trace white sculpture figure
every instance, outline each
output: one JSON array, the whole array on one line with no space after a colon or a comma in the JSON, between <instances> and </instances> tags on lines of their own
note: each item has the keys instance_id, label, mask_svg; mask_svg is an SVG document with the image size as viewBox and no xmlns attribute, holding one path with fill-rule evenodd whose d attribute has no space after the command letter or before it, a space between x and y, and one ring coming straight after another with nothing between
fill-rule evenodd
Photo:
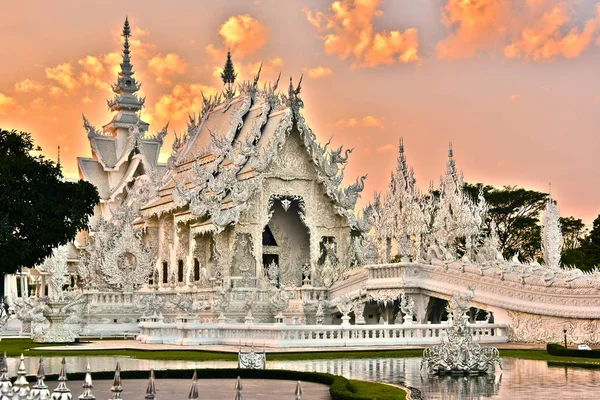
<instances>
[{"instance_id":1,"label":"white sculpture figure","mask_svg":"<svg viewBox=\"0 0 600 400\"><path fill-rule=\"evenodd\" d=\"M447 310L453 316L451 325L447 330L447 336L442 338L442 343L425 349L421 363L421 368L426 367L428 374L484 374L497 365L501 368L502 366L498 350L494 347L480 347L479 343L473 340L473 336L466 312L470 307L469 303L471 296L461 298L456 295L449 304Z\"/></svg>"},{"instance_id":2,"label":"white sculpture figure","mask_svg":"<svg viewBox=\"0 0 600 400\"><path fill-rule=\"evenodd\" d=\"M562 241L563 243L560 221L560 214L557 208L556 203L550 196L546 202L546 207L542 215L542 249L544 261L547 266L554 268L560 267L561 254L562 250Z\"/></svg>"},{"instance_id":3,"label":"white sculpture figure","mask_svg":"<svg viewBox=\"0 0 600 400\"><path fill-rule=\"evenodd\" d=\"M272 285L276 285L278 281L279 277L279 267L275 260L271 260L273 261L267 266L267 275L269 280Z\"/></svg>"},{"instance_id":4,"label":"white sculpture figure","mask_svg":"<svg viewBox=\"0 0 600 400\"><path fill-rule=\"evenodd\" d=\"M164 300L162 296L157 296L157 290L153 290L150 294L139 295L139 303L138 311L142 312L142 316L147 318L154 317L162 317L162 311L164 307Z\"/></svg>"},{"instance_id":5,"label":"white sculpture figure","mask_svg":"<svg viewBox=\"0 0 600 400\"><path fill-rule=\"evenodd\" d=\"M324 315L323 304L320 300L316 311L316 324L319 325L323 325L324 321Z\"/></svg>"},{"instance_id":6,"label":"white sculpture figure","mask_svg":"<svg viewBox=\"0 0 600 400\"><path fill-rule=\"evenodd\" d=\"M351 298L347 295L343 295L335 298L332 302L338 309L341 314L342 312L342 325L350 325L350 319L349 315L353 308L353 302Z\"/></svg>"},{"instance_id":7,"label":"white sculpture figure","mask_svg":"<svg viewBox=\"0 0 600 400\"><path fill-rule=\"evenodd\" d=\"M412 324L414 315L416 314L414 300L402 292L400 302L400 309L403 315L404 324L407 325Z\"/></svg>"}]
</instances>

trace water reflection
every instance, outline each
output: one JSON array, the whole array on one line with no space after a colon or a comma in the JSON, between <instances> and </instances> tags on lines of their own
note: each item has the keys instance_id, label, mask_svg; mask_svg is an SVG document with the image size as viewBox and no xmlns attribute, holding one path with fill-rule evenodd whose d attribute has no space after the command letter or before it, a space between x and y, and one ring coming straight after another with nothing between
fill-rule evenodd
<instances>
[{"instance_id":1,"label":"water reflection","mask_svg":"<svg viewBox=\"0 0 600 400\"><path fill-rule=\"evenodd\" d=\"M424 399L511 399L554 398L587 399L594 397L600 383L600 370L589 370L577 368L549 367L545 361L526 360L507 358L502 359L504 369L493 374L485 376L461 377L428 377L426 373L420 370L420 358L392 359L370 359L339 360L267 361L267 367L273 369L287 369L311 372L325 372L344 376L350 379L358 379L406 385L418 388L422 393ZM72 356L67 358L67 368L69 372L84 372L88 361L94 371L113 371L115 364L118 360L124 370L216 368L237 368L237 361L186 361L142 360L124 357L105 357ZM60 370L61 357L49 357L44 360L47 374L57 374ZM37 358L27 358L26 365L29 374L35 374L37 367ZM15 375L18 360L12 357L9 361L10 374Z\"/></svg>"}]
</instances>

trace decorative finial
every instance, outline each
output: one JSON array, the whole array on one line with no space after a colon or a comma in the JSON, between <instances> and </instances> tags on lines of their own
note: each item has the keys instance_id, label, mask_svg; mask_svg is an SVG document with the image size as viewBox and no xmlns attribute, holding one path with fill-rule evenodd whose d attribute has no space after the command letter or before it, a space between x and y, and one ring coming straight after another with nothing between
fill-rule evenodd
<instances>
[{"instance_id":1,"label":"decorative finial","mask_svg":"<svg viewBox=\"0 0 600 400\"><path fill-rule=\"evenodd\" d=\"M115 370L115 373L112 387L111 388L111 392L113 393L112 398L113 400L117 400L121 399L121 393L123 390L121 382L120 371L121 371L119 362L117 362Z\"/></svg>"},{"instance_id":2,"label":"decorative finial","mask_svg":"<svg viewBox=\"0 0 600 400\"><path fill-rule=\"evenodd\" d=\"M400 154L404 154L404 146L403 137L400 137L400 142L399 146Z\"/></svg>"},{"instance_id":3,"label":"decorative finial","mask_svg":"<svg viewBox=\"0 0 600 400\"><path fill-rule=\"evenodd\" d=\"M13 384L13 389L17 398L24 398L28 396L30 390L28 380L27 382L26 376L27 372L24 363L24 357L21 353L17 374L17 378Z\"/></svg>"},{"instance_id":4,"label":"decorative finial","mask_svg":"<svg viewBox=\"0 0 600 400\"><path fill-rule=\"evenodd\" d=\"M189 394L188 399L198 399L199 397L197 385L197 380L198 380L197 376L197 372L195 369L194 374L192 380L192 385Z\"/></svg>"},{"instance_id":5,"label":"decorative finial","mask_svg":"<svg viewBox=\"0 0 600 400\"><path fill-rule=\"evenodd\" d=\"M549 182L549 198L553 197L552 196L552 189L551 182Z\"/></svg>"},{"instance_id":6,"label":"decorative finial","mask_svg":"<svg viewBox=\"0 0 600 400\"><path fill-rule=\"evenodd\" d=\"M301 384L300 380L299 382L298 380L295 392L296 398L296 400L302 400L302 396L303 392Z\"/></svg>"},{"instance_id":7,"label":"decorative finial","mask_svg":"<svg viewBox=\"0 0 600 400\"><path fill-rule=\"evenodd\" d=\"M450 140L449 144L448 157L451 158L453 157L453 154L452 143Z\"/></svg>"},{"instance_id":8,"label":"decorative finial","mask_svg":"<svg viewBox=\"0 0 600 400\"><path fill-rule=\"evenodd\" d=\"M241 379L238 375L234 389L240 392L241 392L243 388Z\"/></svg>"},{"instance_id":9,"label":"decorative finial","mask_svg":"<svg viewBox=\"0 0 600 400\"><path fill-rule=\"evenodd\" d=\"M60 145L58 145L57 148L57 165L60 169L61 164L60 155Z\"/></svg>"},{"instance_id":10,"label":"decorative finial","mask_svg":"<svg viewBox=\"0 0 600 400\"><path fill-rule=\"evenodd\" d=\"M92 392L93 384L91 374L91 370L89 362L86 369L86 373L82 387L84 389L83 393L79 396L79 400L95 400L95 396L93 396Z\"/></svg>"},{"instance_id":11,"label":"decorative finial","mask_svg":"<svg viewBox=\"0 0 600 400\"><path fill-rule=\"evenodd\" d=\"M60 371L58 380L59 382L58 386L54 390L50 399L53 400L71 400L72 398L71 392L66 385L67 378L66 361L64 357L61 362L62 366Z\"/></svg>"},{"instance_id":12,"label":"decorative finial","mask_svg":"<svg viewBox=\"0 0 600 400\"><path fill-rule=\"evenodd\" d=\"M155 379L154 369L151 369L150 374L148 385L146 391L145 399L152 400L156 398Z\"/></svg>"},{"instance_id":13,"label":"decorative finial","mask_svg":"<svg viewBox=\"0 0 600 400\"><path fill-rule=\"evenodd\" d=\"M43 357L40 357L37 375L37 382L32 386L30 394L32 398L42 400L47 400L51 395L47 385L44 383L45 373L43 361Z\"/></svg>"},{"instance_id":14,"label":"decorative finial","mask_svg":"<svg viewBox=\"0 0 600 400\"><path fill-rule=\"evenodd\" d=\"M0 393L12 393L12 383L8 374L8 365L6 353L5 351L4 353L0 367Z\"/></svg>"}]
</instances>

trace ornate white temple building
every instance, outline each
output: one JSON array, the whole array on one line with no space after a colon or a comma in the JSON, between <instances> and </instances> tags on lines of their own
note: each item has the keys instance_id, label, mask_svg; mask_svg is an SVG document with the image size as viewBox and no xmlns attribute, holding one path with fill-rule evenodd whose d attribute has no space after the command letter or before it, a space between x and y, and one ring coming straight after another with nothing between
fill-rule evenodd
<instances>
[{"instance_id":1,"label":"ornate white temple building","mask_svg":"<svg viewBox=\"0 0 600 400\"><path fill-rule=\"evenodd\" d=\"M447 299L467 294L474 309L469 318L486 325L476 333L491 340L549 341L561 336L564 327L571 337L599 343L600 274L560 268L560 230L556 205L550 199L544 217L544 256L547 265L502 259L494 229L484 229L487 207L482 195L476 200L463 191L463 175L457 172L451 147L445 173L438 188L422 194L417 186L401 141L397 168L392 174L389 192L377 196L363 212L355 210L366 176L343 188L344 169L352 150L321 145L302 115L301 81L280 91L279 81L259 86L260 69L253 81L244 82L218 96L206 98L197 118L191 116L186 134L176 138L166 166L157 162L167 127L152 136L147 125L138 115L145 102L137 94L140 84L135 80L129 45L130 28L127 20L123 30L123 60L112 100L107 101L115 116L99 130L83 117L93 158L78 158L80 177L97 185L101 198L88 232L82 232L68 249L72 292L77 294L78 315L66 319L71 328L92 335L138 332L142 341L187 344L225 343L262 338L264 344L291 346L366 344L435 343L445 326ZM8 278L13 303L22 321L43 324L42 311L31 298L47 295L46 285L57 267L40 267L23 276ZM33 290L23 290L26 284L35 286Z\"/></svg>"}]
</instances>

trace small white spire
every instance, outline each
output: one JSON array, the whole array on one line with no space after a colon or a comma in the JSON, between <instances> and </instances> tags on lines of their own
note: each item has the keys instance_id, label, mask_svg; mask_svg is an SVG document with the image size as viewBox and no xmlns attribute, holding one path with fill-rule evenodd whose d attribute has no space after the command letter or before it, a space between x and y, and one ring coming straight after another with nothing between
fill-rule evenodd
<instances>
[{"instance_id":1,"label":"small white spire","mask_svg":"<svg viewBox=\"0 0 600 400\"><path fill-rule=\"evenodd\" d=\"M189 394L188 399L198 399L199 397L199 395L197 385L197 380L198 380L197 376L197 372L195 369L194 374L192 380L192 385Z\"/></svg>"}]
</instances>

